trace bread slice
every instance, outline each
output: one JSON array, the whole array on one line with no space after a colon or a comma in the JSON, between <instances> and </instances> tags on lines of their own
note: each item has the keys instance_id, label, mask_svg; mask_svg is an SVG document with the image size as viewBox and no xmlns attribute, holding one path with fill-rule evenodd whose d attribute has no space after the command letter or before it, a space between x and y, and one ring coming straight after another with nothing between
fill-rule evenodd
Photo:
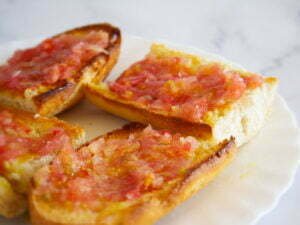
<instances>
[{"instance_id":1,"label":"bread slice","mask_svg":"<svg viewBox=\"0 0 300 225\"><path fill-rule=\"evenodd\" d=\"M146 103L139 102L135 100L131 100L126 97L122 97L109 87L110 84L103 82L99 85L94 83L90 83L85 86L85 93L90 102L111 113L129 120L144 123L150 123L155 127L168 129L174 131L179 131L189 135L198 136L208 140L213 143L218 143L233 136L238 147L250 140L261 128L270 110L278 82L276 78L272 77L264 78L241 69L236 68L231 65L220 62L215 62L196 56L173 50L159 44L153 44L150 52L143 61L135 63L120 76L117 81L131 76L132 72L138 69L139 73L148 73L148 71L143 71L141 63L153 58L167 60L171 58L176 60L181 59L180 63L177 62L171 63L167 61L171 66L176 67L183 61L184 66L184 70L188 70L190 74L194 75L200 71L204 71L217 66L223 71L227 71L235 76L237 75L243 79L247 79L253 77L256 79L261 79L261 84L254 88L247 87L241 96L225 104L211 108L204 114L200 120L193 120L187 116L183 117L179 116L172 111L161 109L152 108ZM207 91L206 96L217 93L218 88L218 84ZM180 110L185 110L185 106L180 104L176 106ZM209 82L219 82L212 80L208 80L206 85L212 85ZM154 93L158 92L157 88L152 88ZM166 81L162 85L169 85L168 81ZM125 95L128 89L125 85ZM171 86L172 91L177 88ZM141 82L141 85L148 85ZM185 93L181 94L184 98ZM153 67L147 70L153 70Z\"/></svg>"},{"instance_id":2,"label":"bread slice","mask_svg":"<svg viewBox=\"0 0 300 225\"><path fill-rule=\"evenodd\" d=\"M67 157L65 153L54 160L52 164L44 167L35 174L33 185L30 196L30 213L32 225L77 225L81 224L98 225L130 224L141 225L152 224L182 202L186 200L212 180L232 159L236 151L234 140L224 142L207 149L206 144L193 138L171 133L167 131L158 131L140 124L130 124L121 129L96 138L78 150L75 154ZM156 143L149 145L154 139L163 146ZM187 151L185 143L190 143ZM99 183L94 184L90 177Z\"/></svg>"},{"instance_id":3,"label":"bread slice","mask_svg":"<svg viewBox=\"0 0 300 225\"><path fill-rule=\"evenodd\" d=\"M66 31L51 38L61 37L64 35L70 35L76 37L83 37L93 31L98 32L102 32L108 36L108 44L104 49L90 60L81 65L80 70L75 72L77 74L70 77L56 82L53 84L41 84L36 88L28 88L20 92L9 87L2 86L0 89L0 103L20 109L33 112L47 116L52 116L61 112L75 104L83 97L82 88L83 83L87 83L92 81L97 82L105 78L117 61L119 55L121 40L121 34L119 29L107 23L101 23L81 27Z\"/></svg>"},{"instance_id":4,"label":"bread slice","mask_svg":"<svg viewBox=\"0 0 300 225\"><path fill-rule=\"evenodd\" d=\"M48 164L61 149L56 149L56 147L51 145L58 140L63 140L75 148L81 145L85 140L85 133L80 127L68 124L55 118L48 118L41 116L37 116L30 113L0 106L0 144L1 148L0 157L0 174L8 180L1 179L0 190L0 214L8 217L15 216L22 212L26 209L25 196L29 192L30 181L35 171L44 165ZM43 140L58 129L63 132L63 138L59 139L58 135ZM43 148L38 150L36 146L48 148L47 152L42 152ZM33 148L39 151L40 152L34 152ZM21 144L23 139L24 145ZM68 146L64 144L63 147Z\"/></svg>"}]
</instances>

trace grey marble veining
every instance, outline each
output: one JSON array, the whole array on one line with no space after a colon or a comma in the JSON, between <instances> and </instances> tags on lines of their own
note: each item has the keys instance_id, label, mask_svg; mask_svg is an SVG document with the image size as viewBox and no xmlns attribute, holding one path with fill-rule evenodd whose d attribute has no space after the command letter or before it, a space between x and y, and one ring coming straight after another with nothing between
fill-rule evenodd
<instances>
[{"instance_id":1,"label":"grey marble veining","mask_svg":"<svg viewBox=\"0 0 300 225\"><path fill-rule=\"evenodd\" d=\"M272 75L280 77L280 85L279 90L295 113L296 117L300 121L300 18L300 0L254 0L250 1L230 0L205 0L200 1L192 0L183 1L159 0L144 1L100 0L79 1L75 0L30 1L14 0L0 0L0 44L9 41L51 35L71 27L94 22L107 21L119 26L127 33L138 35L149 38L161 38L176 42L195 46L211 52L219 54L242 65L249 70L267 75ZM295 184L283 198L277 208L257 223L261 225L293 225L300 221L300 215L298 211L300 199L300 175L298 174Z\"/></svg>"}]
</instances>

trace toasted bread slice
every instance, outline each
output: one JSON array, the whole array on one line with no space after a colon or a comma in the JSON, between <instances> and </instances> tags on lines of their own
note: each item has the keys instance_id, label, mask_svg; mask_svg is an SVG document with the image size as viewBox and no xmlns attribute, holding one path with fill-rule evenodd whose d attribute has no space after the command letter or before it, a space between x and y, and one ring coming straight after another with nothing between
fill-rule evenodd
<instances>
[{"instance_id":1,"label":"toasted bread slice","mask_svg":"<svg viewBox=\"0 0 300 225\"><path fill-rule=\"evenodd\" d=\"M101 85L90 83L85 88L85 94L90 101L101 108L111 113L129 120L144 123L149 123L156 127L177 131L206 139L213 143L218 143L233 136L238 147L250 140L261 128L270 110L277 84L277 79L273 77L264 78L260 76L220 62L214 62L200 57L169 49L163 45L153 44L150 52L145 59L132 65L113 83L102 82ZM173 77L168 78L172 73Z\"/></svg>"},{"instance_id":2,"label":"toasted bread slice","mask_svg":"<svg viewBox=\"0 0 300 225\"><path fill-rule=\"evenodd\" d=\"M6 216L13 216L25 211L24 196L29 192L30 181L35 171L42 166L49 163L58 152L63 148L70 146L76 148L85 142L85 134L83 130L77 126L68 124L55 118L48 118L40 116L36 116L28 112L8 108L0 107L0 144L1 148L0 159L0 174L8 180L11 186L7 185L4 180L3 190L0 194L0 206L4 205L5 211L0 207L0 214Z\"/></svg>"},{"instance_id":3,"label":"toasted bread slice","mask_svg":"<svg viewBox=\"0 0 300 225\"><path fill-rule=\"evenodd\" d=\"M34 176L33 185L30 196L30 212L32 224L37 225L72 225L87 224L91 225L116 224L152 224L182 202L202 188L216 176L232 159L236 151L234 140L226 141L209 149L206 145L194 138L171 133L167 131L160 131L138 124L130 124L119 130L114 131L91 141L71 155L66 153L59 155L51 164L40 169Z\"/></svg>"},{"instance_id":4,"label":"toasted bread slice","mask_svg":"<svg viewBox=\"0 0 300 225\"><path fill-rule=\"evenodd\" d=\"M42 78L42 74L38 77L34 77L33 82L40 79L56 79L58 80L45 83L44 81L34 86L23 87L21 90L17 90L12 83L15 78L13 74L24 73L23 79L27 79L26 74L27 67L22 65L16 68L22 68L13 70L12 77L9 81L10 85L0 83L0 100L3 104L20 109L37 113L47 116L52 116L59 113L77 103L83 97L82 88L82 83L87 83L92 81L97 82L105 78L116 62L119 55L121 40L121 34L119 29L107 23L97 24L89 25L77 28L64 32L46 40L36 47L38 49L48 48L51 41L66 38L85 38L93 32L103 36L103 38L107 38L103 47L95 45L93 46L96 52L81 62L81 64L71 71L74 74L64 78L58 79L55 76L66 76L61 74L69 68L65 65L71 66L73 62L69 62L72 58L67 60L69 64L61 62L57 59L55 63L50 65L54 74L54 78ZM18 54L25 58L29 53L35 49L27 49L20 53L16 52L14 56L18 61ZM39 59L35 66L47 64L47 59ZM48 53L48 58L53 57L59 57L54 55L61 51L66 51L63 49L52 53ZM31 60L38 60L34 59L25 59L18 64L31 63ZM34 73L46 73L44 66L41 72L38 67ZM80 48L81 44L79 40L76 48ZM42 54L35 53L37 56L42 58ZM82 52L77 54L85 54L82 49ZM0 74L0 78L5 75ZM80 50L71 50L74 52ZM9 65L16 65L12 63ZM49 63L54 63L50 61Z\"/></svg>"}]
</instances>

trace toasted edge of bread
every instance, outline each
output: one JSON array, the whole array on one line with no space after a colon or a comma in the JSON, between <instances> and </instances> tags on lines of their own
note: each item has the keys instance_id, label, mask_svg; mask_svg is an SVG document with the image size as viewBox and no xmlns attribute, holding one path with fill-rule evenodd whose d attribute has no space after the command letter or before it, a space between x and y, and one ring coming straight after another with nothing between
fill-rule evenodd
<instances>
[{"instance_id":1,"label":"toasted edge of bread","mask_svg":"<svg viewBox=\"0 0 300 225\"><path fill-rule=\"evenodd\" d=\"M96 212L89 210L83 208L79 210L73 211L56 204L52 206L49 202L45 202L34 194L34 185L29 199L31 221L33 225L75 225L84 224L97 225L108 224L112 225L117 224L152 224L160 218L165 215L179 204L187 199L206 185L231 161L236 152L234 140L232 140L221 143L211 155L192 169L171 188L167 189L166 194L156 193L149 197L143 198L136 203L130 204L118 209L109 209L109 207L100 212ZM139 129L144 126L133 124L107 134L103 138L115 138L125 136Z\"/></svg>"},{"instance_id":2,"label":"toasted edge of bread","mask_svg":"<svg viewBox=\"0 0 300 225\"><path fill-rule=\"evenodd\" d=\"M20 165L18 164L13 166L14 172L6 171L3 175L9 183L9 189L2 189L7 191L0 192L0 200L5 204L5 202L10 203L5 205L5 209L6 210L2 210L1 205L2 203L0 201L0 214L5 216L12 217L18 215L26 210L27 204L24 204L25 196L29 191L30 182L33 175L32 173L42 166L48 163L52 159L48 158L46 159L42 157L39 159L30 159L23 161ZM74 148L77 148L85 142L85 133L83 129L77 126L69 124L65 122L55 118L49 118L41 116L34 115L28 112L0 106L0 110L6 110L12 113L16 116L18 120L23 122L27 124L34 130L35 136L37 136L46 132L51 128L56 127L63 128L70 137ZM21 173L14 174L17 170L22 171ZM15 210L15 214L13 213Z\"/></svg>"},{"instance_id":3,"label":"toasted edge of bread","mask_svg":"<svg viewBox=\"0 0 300 225\"><path fill-rule=\"evenodd\" d=\"M223 115L217 117L209 123L193 123L179 118L157 113L137 106L118 99L102 90L96 85L90 84L85 87L85 93L88 100L95 105L106 111L129 120L146 124L150 123L155 127L168 129L172 131L178 131L182 133L206 139L215 144L231 137L234 136L238 147L249 141L262 127L270 111L274 96L277 82L276 79L268 78L262 86L246 93L238 100L232 104L225 110Z\"/></svg>"},{"instance_id":4,"label":"toasted edge of bread","mask_svg":"<svg viewBox=\"0 0 300 225\"><path fill-rule=\"evenodd\" d=\"M267 77L261 86L254 89L250 89L246 90L242 97L236 101L225 106L217 108L205 114L201 122L192 122L176 116L172 115L168 112L161 110L155 110L149 109L140 103L132 102L120 98L110 91L105 83L96 84L92 83L86 84L84 89L87 99L94 104L102 109L111 113L129 120L146 124L151 123L154 127L163 128L203 138L214 144L218 143L233 136L236 141L238 147L250 140L261 128L270 110L278 82L277 78L271 77ZM193 63L191 68L196 68L200 66L202 61L204 65L213 61L193 55L170 49L162 45L157 44L153 44L151 48L150 54L155 54L159 57L164 57L169 55L183 57L190 59ZM222 62L218 62L228 70L240 71L243 75L246 71Z\"/></svg>"},{"instance_id":5,"label":"toasted edge of bread","mask_svg":"<svg viewBox=\"0 0 300 225\"><path fill-rule=\"evenodd\" d=\"M56 87L49 90L43 93L33 94L25 94L21 95L9 89L0 90L0 101L4 104L16 108L36 113L47 116L53 116L76 104L83 96L82 85L91 81L98 82L104 79L108 74L117 61L119 55L121 42L121 33L119 29L107 23L89 25L73 29L54 36L55 37L65 34L73 34L77 35L94 30L101 30L109 34L109 46L105 48L105 52L100 53L95 57L79 72L81 74L78 79L68 80L61 84L57 84Z\"/></svg>"}]
</instances>

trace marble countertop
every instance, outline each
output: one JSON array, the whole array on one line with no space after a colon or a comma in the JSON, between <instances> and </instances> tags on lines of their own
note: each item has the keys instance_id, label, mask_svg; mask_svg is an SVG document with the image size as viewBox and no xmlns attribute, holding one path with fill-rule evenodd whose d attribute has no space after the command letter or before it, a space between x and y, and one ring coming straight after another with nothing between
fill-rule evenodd
<instances>
[{"instance_id":1,"label":"marble countertop","mask_svg":"<svg viewBox=\"0 0 300 225\"><path fill-rule=\"evenodd\" d=\"M300 64L300 0L254 0L250 1L226 0L184 1L160 0L145 1L97 0L82 1L74 0L31 1L13 0L0 0L0 44L10 41L50 35L72 27L100 21L107 21L117 25L125 32L149 38L161 38L183 44L192 45L213 53L219 54L242 65L249 70L269 75L280 77L279 93L284 97L295 114L298 121L300 120ZM261 219L257 225L293 225L300 221L299 207L300 203L300 172L298 172L294 184L290 189L281 199L277 207Z\"/></svg>"}]
</instances>

